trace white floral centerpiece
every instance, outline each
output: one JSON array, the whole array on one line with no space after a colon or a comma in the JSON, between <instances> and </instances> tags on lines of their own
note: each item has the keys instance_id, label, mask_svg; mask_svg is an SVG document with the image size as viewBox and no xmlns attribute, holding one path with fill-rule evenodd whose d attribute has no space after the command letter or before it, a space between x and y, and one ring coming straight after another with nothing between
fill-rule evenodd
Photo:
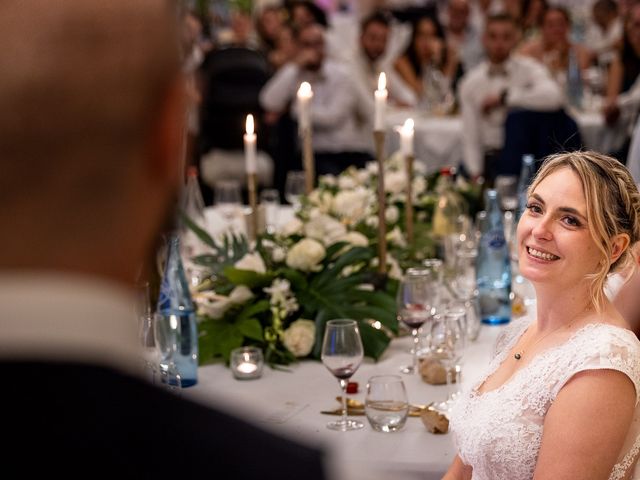
<instances>
[{"instance_id":1,"label":"white floral centerpiece","mask_svg":"<svg viewBox=\"0 0 640 480\"><path fill-rule=\"evenodd\" d=\"M434 254L428 237L408 247L403 230L405 192L408 181L400 155L393 155L386 164L385 187L388 203L385 213L388 235L387 275L383 277L377 272L376 231L378 221L376 196L377 164L371 163L364 169L350 168L340 175L320 177L318 188L303 199L302 206L296 217L273 234L261 234L251 246L244 237L226 237L217 242L186 218L187 223L212 250L210 254L197 256L194 261L210 269L211 277L201 284L193 296L198 306L201 364L220 358L228 359L232 349L244 345L257 345L264 350L266 361L273 365L286 364L304 357L319 358L325 323L333 318L349 318L358 320L366 356L378 359L398 329L396 316L395 293L402 271L399 263ZM436 196L432 189L436 177L426 177L423 170L416 164L415 176L411 179L416 222L427 233Z\"/></svg>"}]
</instances>

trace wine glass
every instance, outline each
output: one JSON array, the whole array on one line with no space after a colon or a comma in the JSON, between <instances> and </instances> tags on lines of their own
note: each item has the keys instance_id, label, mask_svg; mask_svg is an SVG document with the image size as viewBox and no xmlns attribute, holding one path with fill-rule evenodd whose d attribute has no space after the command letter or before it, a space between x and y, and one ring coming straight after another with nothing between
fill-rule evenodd
<instances>
[{"instance_id":1,"label":"wine glass","mask_svg":"<svg viewBox=\"0 0 640 480\"><path fill-rule=\"evenodd\" d=\"M400 320L411 329L414 345L412 358L413 360L412 365L400 368L403 373L411 374L418 372L419 335L419 329L425 322L431 318L434 312L437 293L437 282L433 271L425 268L410 268L407 271L398 288L397 299L397 303L398 319Z\"/></svg>"},{"instance_id":2,"label":"wine glass","mask_svg":"<svg viewBox=\"0 0 640 480\"><path fill-rule=\"evenodd\" d=\"M232 221L236 215L241 205L241 194L240 185L237 180L222 180L215 183L214 188L215 193L214 200L220 211L220 212L230 226L232 225Z\"/></svg>"},{"instance_id":3,"label":"wine glass","mask_svg":"<svg viewBox=\"0 0 640 480\"><path fill-rule=\"evenodd\" d=\"M327 321L325 329L321 357L322 362L333 375L338 378L342 392L342 416L340 420L328 423L327 428L340 431L347 431L363 428L364 423L347 418L346 392L349 378L353 375L358 368L363 358L363 348L356 320L340 319Z\"/></svg>"},{"instance_id":4,"label":"wine glass","mask_svg":"<svg viewBox=\"0 0 640 480\"><path fill-rule=\"evenodd\" d=\"M466 313L464 308L456 307L447 309L443 315L437 315L432 324L431 332L432 348L432 352L434 356L441 364L445 370L446 374L446 381L448 393L446 399L436 405L437 409L444 413L448 413L452 406L456 394L452 392L452 371L456 376L456 381L460 382L460 374L461 370L460 365L464 350L466 337Z\"/></svg>"},{"instance_id":5,"label":"wine glass","mask_svg":"<svg viewBox=\"0 0 640 480\"><path fill-rule=\"evenodd\" d=\"M458 249L454 265L453 276L450 283L453 292L459 300L466 301L472 298L476 289L476 268L477 250L473 249Z\"/></svg>"},{"instance_id":6,"label":"wine glass","mask_svg":"<svg viewBox=\"0 0 640 480\"><path fill-rule=\"evenodd\" d=\"M136 313L138 321L138 337L139 343L142 348L142 357L144 375L151 383L155 382L156 367L157 359L154 335L154 317L150 297L150 286L148 281L144 281L136 284L137 301L136 304Z\"/></svg>"},{"instance_id":7,"label":"wine glass","mask_svg":"<svg viewBox=\"0 0 640 480\"><path fill-rule=\"evenodd\" d=\"M301 197L305 192L305 175L304 171L289 171L286 176L285 189L285 199L294 207L294 211L299 211L301 203Z\"/></svg>"},{"instance_id":8,"label":"wine glass","mask_svg":"<svg viewBox=\"0 0 640 480\"><path fill-rule=\"evenodd\" d=\"M167 316L156 313L154 320L154 330L156 347L160 356L159 369L160 378L159 381L161 386L174 393L179 393L182 386L181 376L175 363L175 358L177 350L177 342L178 335L177 331L179 327L178 322L178 317L174 315Z\"/></svg>"}]
</instances>

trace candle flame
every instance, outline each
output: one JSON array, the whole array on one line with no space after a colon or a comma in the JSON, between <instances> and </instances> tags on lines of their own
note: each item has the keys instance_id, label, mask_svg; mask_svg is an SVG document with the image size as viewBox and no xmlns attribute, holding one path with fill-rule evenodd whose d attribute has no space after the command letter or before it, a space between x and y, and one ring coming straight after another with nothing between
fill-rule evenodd
<instances>
[{"instance_id":1,"label":"candle flame","mask_svg":"<svg viewBox=\"0 0 640 480\"><path fill-rule=\"evenodd\" d=\"M248 114L246 120L246 131L247 135L253 135L254 133L254 119L252 114Z\"/></svg>"},{"instance_id":2,"label":"candle flame","mask_svg":"<svg viewBox=\"0 0 640 480\"><path fill-rule=\"evenodd\" d=\"M381 72L379 76L378 83L378 90L381 91L385 90L386 88L386 74L383 72Z\"/></svg>"},{"instance_id":3,"label":"candle flame","mask_svg":"<svg viewBox=\"0 0 640 480\"><path fill-rule=\"evenodd\" d=\"M312 92L311 85L307 82L302 82L299 88L298 92L298 96L303 97L310 97L312 96Z\"/></svg>"},{"instance_id":4,"label":"candle flame","mask_svg":"<svg viewBox=\"0 0 640 480\"><path fill-rule=\"evenodd\" d=\"M403 129L406 132L413 132L414 128L414 120L411 118L409 118L404 122Z\"/></svg>"}]
</instances>

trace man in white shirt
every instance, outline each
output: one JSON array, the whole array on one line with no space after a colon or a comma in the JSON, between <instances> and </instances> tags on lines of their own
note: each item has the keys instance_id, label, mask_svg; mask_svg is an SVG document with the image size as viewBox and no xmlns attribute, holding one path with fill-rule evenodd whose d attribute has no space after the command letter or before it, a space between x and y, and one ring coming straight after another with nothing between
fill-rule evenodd
<instances>
[{"instance_id":1,"label":"man in white shirt","mask_svg":"<svg viewBox=\"0 0 640 480\"><path fill-rule=\"evenodd\" d=\"M618 8L617 3L613 0L597 0L594 4L592 10L592 19L587 26L585 37L585 44L588 49L592 51L601 67L607 66L612 60L615 55L616 50L619 46L623 35L623 24L622 20L618 14Z\"/></svg>"},{"instance_id":2,"label":"man in white shirt","mask_svg":"<svg viewBox=\"0 0 640 480\"><path fill-rule=\"evenodd\" d=\"M322 478L321 456L316 451L279 438L239 420L150 385L139 375L143 357L138 342L134 283L145 260L152 258L158 235L172 211L180 184L186 111L184 78L181 72L175 8L164 0L111 0L102 3L83 0L1 0L0 5L0 173L0 305L0 375L4 379L0 407L3 437L2 478L114 478L197 479L211 471L216 478L267 479Z\"/></svg>"},{"instance_id":3,"label":"man in white shirt","mask_svg":"<svg viewBox=\"0 0 640 480\"><path fill-rule=\"evenodd\" d=\"M511 55L517 39L517 28L514 21L508 16L500 14L488 17L483 38L487 59L463 77L459 89L459 93L464 131L463 142L463 164L468 174L474 176L484 175L489 179L493 178L500 151L504 145L504 127L509 109L524 109L536 111L552 111L560 109L563 103L563 95L558 85L553 80L544 66L532 60Z\"/></svg>"},{"instance_id":4,"label":"man in white shirt","mask_svg":"<svg viewBox=\"0 0 640 480\"><path fill-rule=\"evenodd\" d=\"M266 84L260 94L260 103L267 112L274 114L281 114L291 107L295 118L298 113L296 93L301 83L306 81L310 83L313 91L313 97L310 108L310 115L313 132L313 146L318 174L332 173L337 174L352 164L361 168L372 158L369 149L369 142L360 135L362 125L366 123L371 113L359 99L354 79L350 77L348 68L325 58L325 43L324 30L320 25L312 24L301 27L296 35L299 51L295 61L285 64Z\"/></svg>"}]
</instances>

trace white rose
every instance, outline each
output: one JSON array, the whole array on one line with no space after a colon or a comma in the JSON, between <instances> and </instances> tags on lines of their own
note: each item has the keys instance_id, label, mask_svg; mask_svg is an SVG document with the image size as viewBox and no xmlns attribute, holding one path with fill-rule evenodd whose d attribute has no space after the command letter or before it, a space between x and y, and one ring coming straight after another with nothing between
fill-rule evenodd
<instances>
[{"instance_id":1,"label":"white rose","mask_svg":"<svg viewBox=\"0 0 640 480\"><path fill-rule=\"evenodd\" d=\"M286 257L286 263L288 267L304 271L310 271L314 270L318 267L318 263L325 257L326 252L322 244L317 241L310 238L305 238L294 245L289 251Z\"/></svg>"},{"instance_id":2,"label":"white rose","mask_svg":"<svg viewBox=\"0 0 640 480\"><path fill-rule=\"evenodd\" d=\"M291 323L288 329L285 330L283 334L283 342L286 348L297 357L306 357L311 351L315 341L315 323L310 320L300 319Z\"/></svg>"},{"instance_id":3,"label":"white rose","mask_svg":"<svg viewBox=\"0 0 640 480\"><path fill-rule=\"evenodd\" d=\"M302 233L303 224L301 220L296 217L294 217L282 227L280 233L286 237Z\"/></svg>"},{"instance_id":4,"label":"white rose","mask_svg":"<svg viewBox=\"0 0 640 480\"><path fill-rule=\"evenodd\" d=\"M249 300L254 296L250 289L244 285L239 285L234 288L231 292L229 296L229 300L234 304L238 305L244 303Z\"/></svg>"},{"instance_id":5,"label":"white rose","mask_svg":"<svg viewBox=\"0 0 640 480\"><path fill-rule=\"evenodd\" d=\"M370 161L366 163L365 168L367 172L371 175L377 175L378 171L378 165L377 161Z\"/></svg>"},{"instance_id":6,"label":"white rose","mask_svg":"<svg viewBox=\"0 0 640 480\"><path fill-rule=\"evenodd\" d=\"M367 217L365 221L366 225L372 228L377 228L379 224L379 220L377 215L372 215L368 217Z\"/></svg>"},{"instance_id":7,"label":"white rose","mask_svg":"<svg viewBox=\"0 0 640 480\"><path fill-rule=\"evenodd\" d=\"M400 150L396 150L387 160L385 164L388 170L400 170L404 168L405 164L405 160L404 156Z\"/></svg>"},{"instance_id":8,"label":"white rose","mask_svg":"<svg viewBox=\"0 0 640 480\"><path fill-rule=\"evenodd\" d=\"M388 274L390 278L397 280L402 280L402 271L396 259L392 255L388 254L387 256Z\"/></svg>"},{"instance_id":9,"label":"white rose","mask_svg":"<svg viewBox=\"0 0 640 480\"><path fill-rule=\"evenodd\" d=\"M333 199L333 212L337 215L350 221L356 223L366 216L371 208L372 200L372 193L364 187L358 187L357 189L348 191L340 191Z\"/></svg>"},{"instance_id":10,"label":"white rose","mask_svg":"<svg viewBox=\"0 0 640 480\"><path fill-rule=\"evenodd\" d=\"M407 180L406 175L404 171L393 171L385 174L385 180L384 178L385 188L386 192L394 194L398 194L404 192L406 188Z\"/></svg>"},{"instance_id":11,"label":"white rose","mask_svg":"<svg viewBox=\"0 0 640 480\"><path fill-rule=\"evenodd\" d=\"M325 214L312 215L311 219L304 226L304 232L307 237L321 241L326 245L330 245L346 234L346 227L339 221Z\"/></svg>"},{"instance_id":12,"label":"white rose","mask_svg":"<svg viewBox=\"0 0 640 480\"><path fill-rule=\"evenodd\" d=\"M412 191L415 196L418 196L426 191L426 179L422 176L418 176L413 180L412 185Z\"/></svg>"},{"instance_id":13,"label":"white rose","mask_svg":"<svg viewBox=\"0 0 640 480\"><path fill-rule=\"evenodd\" d=\"M327 186L334 186L338 183L337 182L335 175L329 174L325 174L327 175L320 176L319 179L319 184L323 184Z\"/></svg>"},{"instance_id":14,"label":"white rose","mask_svg":"<svg viewBox=\"0 0 640 480\"><path fill-rule=\"evenodd\" d=\"M238 261L234 265L235 268L243 270L253 271L261 274L266 273L266 267L262 258L259 253L247 253Z\"/></svg>"},{"instance_id":15,"label":"white rose","mask_svg":"<svg viewBox=\"0 0 640 480\"><path fill-rule=\"evenodd\" d=\"M392 224L397 222L399 217L399 209L394 205L390 205L385 211L385 219L387 223L391 223Z\"/></svg>"},{"instance_id":16,"label":"white rose","mask_svg":"<svg viewBox=\"0 0 640 480\"><path fill-rule=\"evenodd\" d=\"M359 246L364 247L368 246L369 242L366 236L360 233L361 232L351 231L341 238L341 241L345 241L354 246Z\"/></svg>"},{"instance_id":17,"label":"white rose","mask_svg":"<svg viewBox=\"0 0 640 480\"><path fill-rule=\"evenodd\" d=\"M357 185L356 181L350 176L345 174L346 175L341 175L338 179L338 185L339 189L343 190L347 190L354 189Z\"/></svg>"},{"instance_id":18,"label":"white rose","mask_svg":"<svg viewBox=\"0 0 640 480\"><path fill-rule=\"evenodd\" d=\"M404 237L398 226L395 226L387 235L387 241L391 243L395 244L400 247L406 247L406 242Z\"/></svg>"},{"instance_id":19,"label":"white rose","mask_svg":"<svg viewBox=\"0 0 640 480\"><path fill-rule=\"evenodd\" d=\"M365 169L360 169L356 171L355 176L356 179L359 184L363 185L367 184L370 180L370 173Z\"/></svg>"},{"instance_id":20,"label":"white rose","mask_svg":"<svg viewBox=\"0 0 640 480\"><path fill-rule=\"evenodd\" d=\"M286 257L286 253L283 247L276 247L271 251L273 261L277 263L283 262L284 261Z\"/></svg>"}]
</instances>

